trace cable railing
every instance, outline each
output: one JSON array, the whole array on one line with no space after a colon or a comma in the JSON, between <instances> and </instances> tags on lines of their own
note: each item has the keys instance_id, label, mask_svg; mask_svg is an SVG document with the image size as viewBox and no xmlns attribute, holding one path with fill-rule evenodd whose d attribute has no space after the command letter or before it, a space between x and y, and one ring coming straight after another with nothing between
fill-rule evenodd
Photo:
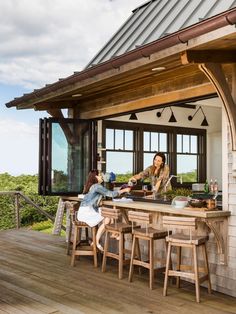
<instances>
[{"instance_id":1,"label":"cable railing","mask_svg":"<svg viewBox=\"0 0 236 314\"><path fill-rule=\"evenodd\" d=\"M19 229L20 227L20 206L21 208L20 202L20 198L21 198L28 204L34 207L38 212L46 217L54 223L55 223L55 217L54 217L29 198L29 197L23 194L22 192L18 191L0 191L0 196L5 196L3 195L15 197L14 198L14 209L16 228ZM67 229L63 226L60 227L64 230Z\"/></svg>"}]
</instances>

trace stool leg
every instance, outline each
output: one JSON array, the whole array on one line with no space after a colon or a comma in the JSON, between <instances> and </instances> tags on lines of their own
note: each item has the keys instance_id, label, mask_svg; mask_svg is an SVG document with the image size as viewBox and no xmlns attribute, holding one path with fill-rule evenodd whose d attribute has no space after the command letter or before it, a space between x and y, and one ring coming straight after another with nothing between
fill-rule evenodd
<instances>
[{"instance_id":1,"label":"stool leg","mask_svg":"<svg viewBox=\"0 0 236 314\"><path fill-rule=\"evenodd\" d=\"M119 234L119 241L118 239L119 243L119 264L118 262L119 266L117 267L119 267L118 274L118 278L121 279L123 278L123 268L124 252L124 233L122 232L120 233Z\"/></svg>"},{"instance_id":2,"label":"stool leg","mask_svg":"<svg viewBox=\"0 0 236 314\"><path fill-rule=\"evenodd\" d=\"M92 250L93 248L94 263L94 267L97 267L98 266L97 259L97 255L96 240L96 227L93 227L92 230L92 236L93 246Z\"/></svg>"},{"instance_id":3,"label":"stool leg","mask_svg":"<svg viewBox=\"0 0 236 314\"><path fill-rule=\"evenodd\" d=\"M138 239L135 243L135 249L134 258L140 260L141 260L141 253L140 248L139 241ZM142 272L141 273L142 267L140 266L138 266L138 271L140 276Z\"/></svg>"},{"instance_id":4,"label":"stool leg","mask_svg":"<svg viewBox=\"0 0 236 314\"><path fill-rule=\"evenodd\" d=\"M103 255L102 268L102 272L105 272L106 270L106 261L107 257L108 243L109 239L108 236L108 232L107 230L105 234L104 249Z\"/></svg>"},{"instance_id":5,"label":"stool leg","mask_svg":"<svg viewBox=\"0 0 236 314\"><path fill-rule=\"evenodd\" d=\"M163 296L166 296L167 294L168 277L168 275L170 266L171 252L171 244L172 243L168 242L168 247L167 251L166 264L165 276L164 283Z\"/></svg>"},{"instance_id":6,"label":"stool leg","mask_svg":"<svg viewBox=\"0 0 236 314\"><path fill-rule=\"evenodd\" d=\"M73 244L72 248L71 261L71 266L74 266L75 260L75 256L76 246L77 242L78 230L77 226L74 226L74 233Z\"/></svg>"},{"instance_id":7,"label":"stool leg","mask_svg":"<svg viewBox=\"0 0 236 314\"><path fill-rule=\"evenodd\" d=\"M203 248L203 252L205 264L207 276L208 282L208 292L210 295L211 291L211 285L210 274L209 267L208 258L206 244L205 242L202 247Z\"/></svg>"},{"instance_id":8,"label":"stool leg","mask_svg":"<svg viewBox=\"0 0 236 314\"><path fill-rule=\"evenodd\" d=\"M152 291L153 287L154 275L154 263L153 256L154 250L153 246L154 242L153 244L153 239L151 239L153 238L149 239L149 287Z\"/></svg>"},{"instance_id":9,"label":"stool leg","mask_svg":"<svg viewBox=\"0 0 236 314\"><path fill-rule=\"evenodd\" d=\"M177 248L177 261L176 270L179 271L180 271L181 259L182 252L182 248L180 246L178 247ZM178 277L180 276L176 277L176 284L177 288L180 288L180 277Z\"/></svg>"},{"instance_id":10,"label":"stool leg","mask_svg":"<svg viewBox=\"0 0 236 314\"><path fill-rule=\"evenodd\" d=\"M199 278L198 268L197 255L197 246L195 245L193 245L193 249L194 263L194 270L195 284L196 296L196 300L199 304L200 300L200 295Z\"/></svg>"},{"instance_id":11,"label":"stool leg","mask_svg":"<svg viewBox=\"0 0 236 314\"><path fill-rule=\"evenodd\" d=\"M69 230L68 235L67 250L67 255L70 255L71 239L72 230L73 226L71 220L70 221Z\"/></svg>"},{"instance_id":12,"label":"stool leg","mask_svg":"<svg viewBox=\"0 0 236 314\"><path fill-rule=\"evenodd\" d=\"M136 240L139 241L136 238L135 234L133 237L132 248L131 252L130 265L129 274L129 278L128 279L130 283L132 281L133 273L133 262L135 250L136 244Z\"/></svg>"}]
</instances>

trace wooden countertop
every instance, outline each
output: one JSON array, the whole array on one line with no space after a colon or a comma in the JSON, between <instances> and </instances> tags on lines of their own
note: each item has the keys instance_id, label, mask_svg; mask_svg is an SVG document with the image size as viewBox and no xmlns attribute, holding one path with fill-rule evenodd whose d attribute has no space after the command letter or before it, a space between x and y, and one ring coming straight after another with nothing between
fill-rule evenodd
<instances>
[{"instance_id":1,"label":"wooden countertop","mask_svg":"<svg viewBox=\"0 0 236 314\"><path fill-rule=\"evenodd\" d=\"M126 201L128 202L123 201L105 200L103 202L104 205L115 206L122 208L130 209L141 210L152 212L157 212L176 215L182 215L195 217L206 218L210 218L225 217L230 216L231 212L229 211L220 210L204 211L194 209L194 210L185 209L181 209L175 208L170 205L166 204L161 204L149 202L131 201Z\"/></svg>"},{"instance_id":2,"label":"wooden countertop","mask_svg":"<svg viewBox=\"0 0 236 314\"><path fill-rule=\"evenodd\" d=\"M132 201L128 200L127 202L123 201L120 201L120 199L117 199L117 201L111 200L103 200L103 205L116 206L121 208L141 210L152 212L157 212L176 215L182 215L196 217L204 218L208 218L227 217L231 215L230 211L219 210L203 211L194 209L194 210L185 209L181 209L175 208L168 204L162 204L151 202ZM77 197L63 197L63 200L74 201L78 201L76 202L82 201Z\"/></svg>"}]
</instances>

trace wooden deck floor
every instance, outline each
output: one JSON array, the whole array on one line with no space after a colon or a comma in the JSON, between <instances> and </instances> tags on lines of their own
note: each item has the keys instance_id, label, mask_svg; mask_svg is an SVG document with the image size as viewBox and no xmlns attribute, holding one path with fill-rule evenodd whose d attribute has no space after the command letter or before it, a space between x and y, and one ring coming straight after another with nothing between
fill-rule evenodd
<instances>
[{"instance_id":1,"label":"wooden deck floor","mask_svg":"<svg viewBox=\"0 0 236 314\"><path fill-rule=\"evenodd\" d=\"M153 313L163 314L182 313L199 313L203 314L236 313L236 299L213 291L212 295L208 295L206 289L201 288L201 304L196 304L194 291L191 284L185 285L181 291L172 286L167 297L162 297L163 278L158 278L155 284L155 289L151 292L148 287L148 276L144 274L140 277L136 274L133 282L128 284L127 277L122 280L117 280L117 267L109 266L109 272L102 273L100 268L94 269L91 258L85 257L76 262L75 268L70 266L70 257L66 255L66 246L63 238L32 231L22 229L15 230L0 231L0 314L4 313L17 314L25 313L34 314L51 313L55 314L64 313L72 314L87 313L91 314L102 313L132 313L136 314Z\"/></svg>"}]
</instances>

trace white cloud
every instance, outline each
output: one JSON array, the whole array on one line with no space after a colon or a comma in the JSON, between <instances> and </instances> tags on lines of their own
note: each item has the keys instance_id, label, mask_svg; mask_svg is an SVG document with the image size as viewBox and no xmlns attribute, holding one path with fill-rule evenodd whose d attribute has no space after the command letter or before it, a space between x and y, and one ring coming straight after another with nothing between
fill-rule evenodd
<instances>
[{"instance_id":1,"label":"white cloud","mask_svg":"<svg viewBox=\"0 0 236 314\"><path fill-rule=\"evenodd\" d=\"M46 83L54 82L59 78L71 75L74 71L78 71L84 68L91 59L102 47L131 14L133 9L144 2L141 0L115 0L111 1L107 0L33 0L0 0L0 40L2 44L0 46L0 82L11 84L19 84L27 88L36 88L40 87Z\"/></svg>"},{"instance_id":2,"label":"white cloud","mask_svg":"<svg viewBox=\"0 0 236 314\"><path fill-rule=\"evenodd\" d=\"M0 101L2 105L0 109L0 173L5 172L15 175L24 174L34 174L38 172L38 124L34 125L39 117L47 116L46 112L25 111L5 108L3 104L17 96L21 96L20 92L30 91L36 88L42 87L47 83L55 82L59 79L70 75L75 71L83 69L92 58L121 26L131 14L133 9L144 2L141 0L23 0L0 0Z\"/></svg>"},{"instance_id":3,"label":"white cloud","mask_svg":"<svg viewBox=\"0 0 236 314\"><path fill-rule=\"evenodd\" d=\"M25 123L21 122L17 122L14 120L7 120L5 121L0 121L0 135L1 133L0 142L1 151L0 156L0 173L6 172L10 173L14 175L19 175L24 173L29 174L36 174L38 169L38 159L35 157L38 156L38 126L30 126Z\"/></svg>"}]
</instances>

